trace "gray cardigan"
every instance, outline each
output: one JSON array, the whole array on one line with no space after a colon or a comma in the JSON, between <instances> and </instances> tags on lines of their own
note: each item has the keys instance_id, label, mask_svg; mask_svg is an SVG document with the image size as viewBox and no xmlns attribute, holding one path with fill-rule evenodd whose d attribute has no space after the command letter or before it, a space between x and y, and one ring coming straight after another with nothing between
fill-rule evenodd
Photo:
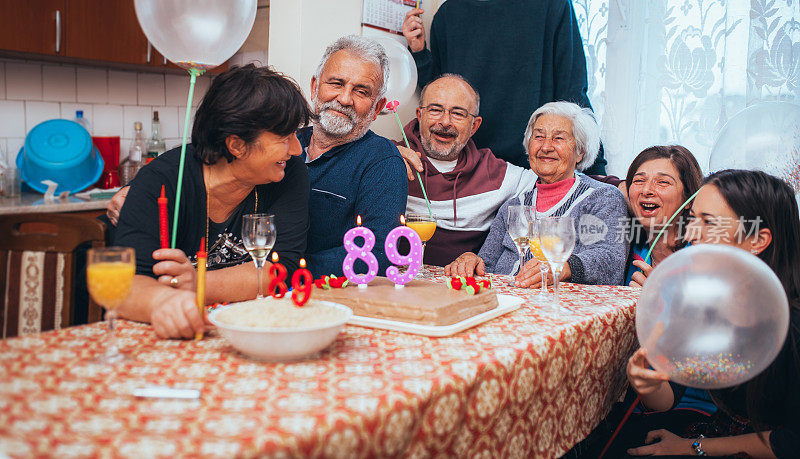
<instances>
[{"instance_id":1,"label":"gray cardigan","mask_svg":"<svg viewBox=\"0 0 800 459\"><path fill-rule=\"evenodd\" d=\"M578 172L575 183L564 198L541 216L555 216L568 215L575 218L576 236L575 248L567 263L572 273L569 282L602 285L620 285L624 281L625 269L629 245L625 237L626 222L628 218L625 199L619 189L609 184L602 183ZM487 272L509 275L519 271L519 257L517 249L507 231L508 205L534 205L535 188L522 196L513 198L502 205L491 225L488 236L478 254L485 262ZM526 260L531 259L528 253Z\"/></svg>"}]
</instances>

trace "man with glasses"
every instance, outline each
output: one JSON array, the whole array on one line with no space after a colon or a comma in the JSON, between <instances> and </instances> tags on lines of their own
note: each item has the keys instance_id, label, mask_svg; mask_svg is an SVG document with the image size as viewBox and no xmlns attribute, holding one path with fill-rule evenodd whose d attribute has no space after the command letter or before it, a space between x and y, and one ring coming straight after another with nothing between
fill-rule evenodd
<instances>
[{"instance_id":1,"label":"man with glasses","mask_svg":"<svg viewBox=\"0 0 800 459\"><path fill-rule=\"evenodd\" d=\"M426 246L424 260L426 264L445 266L466 251L477 251L481 247L498 208L509 199L532 187L537 178L532 171L506 162L495 157L488 148L478 149L471 138L483 122L479 112L480 96L462 76L446 73L423 87L415 118L404 129L412 148L421 154L422 168L421 175L438 228ZM420 186L410 180L408 188L407 212L427 214L428 210Z\"/></svg>"},{"instance_id":2,"label":"man with glasses","mask_svg":"<svg viewBox=\"0 0 800 459\"><path fill-rule=\"evenodd\" d=\"M546 103L556 101L572 101L583 107L591 108L587 93L587 67L582 40L572 0L528 0L522 1L496 0L462 1L426 2L440 4L430 27L429 42L426 47L426 33L421 16L423 9L413 9L407 13L402 28L418 72L418 85L422 87L442 73L457 73L468 79L484 99L484 123L473 139L478 148L490 147L497 157L525 168L531 167L521 141L530 114ZM586 170L586 174L605 174L605 162L602 147L595 163Z\"/></svg>"}]
</instances>

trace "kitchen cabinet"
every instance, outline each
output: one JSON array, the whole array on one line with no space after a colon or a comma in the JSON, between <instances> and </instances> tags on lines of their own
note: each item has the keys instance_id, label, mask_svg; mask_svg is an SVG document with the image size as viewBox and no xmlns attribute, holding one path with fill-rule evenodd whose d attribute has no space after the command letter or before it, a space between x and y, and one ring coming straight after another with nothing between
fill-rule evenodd
<instances>
[{"instance_id":1,"label":"kitchen cabinet","mask_svg":"<svg viewBox=\"0 0 800 459\"><path fill-rule=\"evenodd\" d=\"M148 42L138 23L135 13L134 1L74 0L67 0L67 8L64 21L66 33L65 41L67 57L82 59L99 60L136 64L147 64L153 62L152 52L148 63Z\"/></svg>"},{"instance_id":2,"label":"kitchen cabinet","mask_svg":"<svg viewBox=\"0 0 800 459\"><path fill-rule=\"evenodd\" d=\"M31 53L64 56L64 17L67 0L35 0L31 1L9 0L0 0L0 49L25 53Z\"/></svg>"},{"instance_id":3,"label":"kitchen cabinet","mask_svg":"<svg viewBox=\"0 0 800 459\"><path fill-rule=\"evenodd\" d=\"M167 61L148 41L137 21L133 0L26 0L0 0L0 50L16 53L36 54L49 59L55 58L67 62L99 62L137 66L140 70L153 69L180 69ZM228 64L223 64L217 71L226 69Z\"/></svg>"}]
</instances>

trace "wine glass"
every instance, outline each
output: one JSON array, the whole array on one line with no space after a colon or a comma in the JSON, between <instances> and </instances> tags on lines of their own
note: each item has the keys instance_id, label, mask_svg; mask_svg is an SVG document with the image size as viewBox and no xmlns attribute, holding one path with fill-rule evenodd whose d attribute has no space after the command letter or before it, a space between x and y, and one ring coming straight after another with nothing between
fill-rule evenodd
<instances>
[{"instance_id":1,"label":"wine glass","mask_svg":"<svg viewBox=\"0 0 800 459\"><path fill-rule=\"evenodd\" d=\"M414 213L407 213L405 217L406 222L406 226L414 230L420 237L422 244L422 256L424 261L424 253L426 242L431 239L435 232L436 228L436 224L435 219L428 214Z\"/></svg>"},{"instance_id":2,"label":"wine glass","mask_svg":"<svg viewBox=\"0 0 800 459\"><path fill-rule=\"evenodd\" d=\"M525 250L529 248L530 222L530 206L516 205L512 205L508 207L508 214L507 231L517 248L519 256L519 269L522 269L524 261ZM513 271L508 286L516 286L513 279L514 274Z\"/></svg>"},{"instance_id":3,"label":"wine glass","mask_svg":"<svg viewBox=\"0 0 800 459\"><path fill-rule=\"evenodd\" d=\"M92 360L98 363L109 364L132 360L132 356L119 352L116 338L115 327L116 309L128 296L136 270L134 249L126 247L107 247L89 249L87 256L87 286L92 299L107 310L105 317L108 324L108 343L106 352Z\"/></svg>"},{"instance_id":4,"label":"wine glass","mask_svg":"<svg viewBox=\"0 0 800 459\"><path fill-rule=\"evenodd\" d=\"M268 255L275 243L276 237L275 217L271 214L247 214L243 216L242 229L242 238L244 247L250 254L254 262L257 269L258 284L257 299L265 298L262 294L262 271Z\"/></svg>"},{"instance_id":5,"label":"wine glass","mask_svg":"<svg viewBox=\"0 0 800 459\"><path fill-rule=\"evenodd\" d=\"M531 231L529 239L530 249L531 254L540 262L539 266L541 273L542 283L540 292L531 299L534 301L541 304L547 303L550 300L547 289L547 275L549 271L549 264L547 259L542 250L541 243L539 239L539 225L540 219L535 216L531 220Z\"/></svg>"},{"instance_id":6,"label":"wine glass","mask_svg":"<svg viewBox=\"0 0 800 459\"><path fill-rule=\"evenodd\" d=\"M554 289L555 301L559 302L559 280L564 263L566 263L574 249L576 238L575 226L573 217L563 216L559 217L549 217L538 220L538 238L540 242L542 251L553 271L554 279Z\"/></svg>"}]
</instances>

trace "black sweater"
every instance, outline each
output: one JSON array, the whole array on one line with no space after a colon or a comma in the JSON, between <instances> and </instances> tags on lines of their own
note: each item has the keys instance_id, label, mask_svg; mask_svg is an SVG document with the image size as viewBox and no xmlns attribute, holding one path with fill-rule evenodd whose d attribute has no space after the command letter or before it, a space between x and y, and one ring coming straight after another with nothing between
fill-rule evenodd
<instances>
[{"instance_id":1,"label":"black sweater","mask_svg":"<svg viewBox=\"0 0 800 459\"><path fill-rule=\"evenodd\" d=\"M555 101L572 101L584 107L591 107L587 94L587 73L585 56L576 17L570 0L449 0L440 7L433 20L430 33L430 48L413 54L418 72L418 83L421 88L441 73L455 73L464 76L481 96L480 113L484 121L472 139L478 148L490 148L497 157L522 167L529 168L528 159L522 144L527 122L534 111L545 103ZM605 175L605 162L602 147L595 163L583 173Z\"/></svg>"},{"instance_id":2,"label":"black sweater","mask_svg":"<svg viewBox=\"0 0 800 459\"><path fill-rule=\"evenodd\" d=\"M284 179L279 182L257 186L234 211L226 222L215 223L209 220L208 270L238 265L252 260L244 248L241 239L242 215L255 212L255 192L259 193L257 213L274 214L277 236L273 251L279 253L280 261L291 274L297 268L306 246L309 223L308 202L310 189L308 172L302 160L293 156L286 164ZM155 263L151 253L159 248L159 218L157 200L163 184L168 201L168 223L171 237L176 191L180 148L176 148L154 159L136 175L122 209L114 241L115 245L132 247L136 250L137 273L155 277L151 269ZM191 145L187 145L176 244L176 248L183 250L193 261L202 237L206 237L206 191L202 170L202 163L196 159Z\"/></svg>"}]
</instances>

